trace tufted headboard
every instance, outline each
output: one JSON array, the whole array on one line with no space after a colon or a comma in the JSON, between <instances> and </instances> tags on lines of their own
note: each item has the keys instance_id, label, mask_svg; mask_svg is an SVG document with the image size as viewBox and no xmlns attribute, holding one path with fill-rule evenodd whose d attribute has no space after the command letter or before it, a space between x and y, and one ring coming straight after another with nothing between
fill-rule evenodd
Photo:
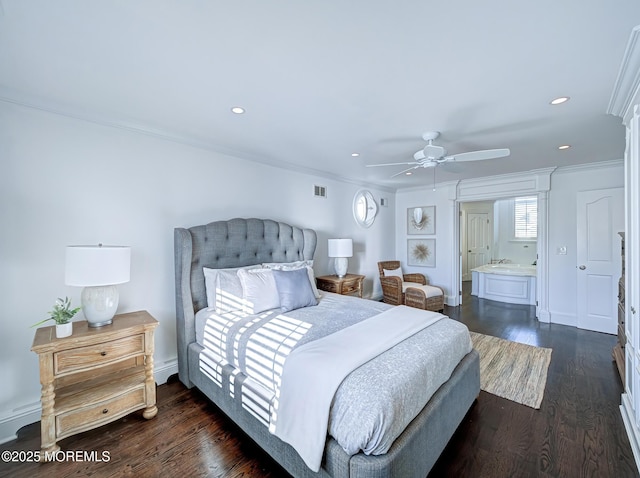
<instances>
[{"instance_id":1,"label":"tufted headboard","mask_svg":"<svg viewBox=\"0 0 640 478\"><path fill-rule=\"evenodd\" d=\"M207 305L203 267L212 268L232 268L268 262L287 262L313 259L317 241L316 232L310 229L303 229L280 222L264 219L248 219L236 218L226 221L219 221L189 228L175 228L174 236L176 308L179 372L181 381L189 387L187 350L189 345L195 341L195 313Z\"/></svg>"}]
</instances>

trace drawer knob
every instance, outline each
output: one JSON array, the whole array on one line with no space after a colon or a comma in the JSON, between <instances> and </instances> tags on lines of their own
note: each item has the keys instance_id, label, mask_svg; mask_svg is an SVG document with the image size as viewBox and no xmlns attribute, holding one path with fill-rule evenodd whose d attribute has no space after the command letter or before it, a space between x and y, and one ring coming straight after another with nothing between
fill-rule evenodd
<instances>
[{"instance_id":1,"label":"drawer knob","mask_svg":"<svg viewBox=\"0 0 640 478\"><path fill-rule=\"evenodd\" d=\"M104 414L107 414L108 412L108 408L107 410L106 408L102 410L103 415Z\"/></svg>"},{"instance_id":2,"label":"drawer knob","mask_svg":"<svg viewBox=\"0 0 640 478\"><path fill-rule=\"evenodd\" d=\"M99 354L102 356L106 356L107 354L107 352L105 351L103 351Z\"/></svg>"}]
</instances>

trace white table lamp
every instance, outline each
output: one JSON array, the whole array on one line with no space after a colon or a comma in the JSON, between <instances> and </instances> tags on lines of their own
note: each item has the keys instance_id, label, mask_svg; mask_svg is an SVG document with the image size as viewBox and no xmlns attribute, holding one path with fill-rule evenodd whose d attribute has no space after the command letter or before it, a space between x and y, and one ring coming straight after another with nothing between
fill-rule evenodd
<instances>
[{"instance_id":1,"label":"white table lamp","mask_svg":"<svg viewBox=\"0 0 640 478\"><path fill-rule=\"evenodd\" d=\"M111 324L118 306L119 294L116 285L128 282L130 278L130 246L104 246L100 244L96 246L67 246L66 253L65 284L84 287L81 296L82 309L90 327L98 327Z\"/></svg>"},{"instance_id":2,"label":"white table lamp","mask_svg":"<svg viewBox=\"0 0 640 478\"><path fill-rule=\"evenodd\" d=\"M336 275L339 277L343 277L347 274L348 258L353 256L353 243L352 239L328 239L328 256L334 258L334 264Z\"/></svg>"}]
</instances>

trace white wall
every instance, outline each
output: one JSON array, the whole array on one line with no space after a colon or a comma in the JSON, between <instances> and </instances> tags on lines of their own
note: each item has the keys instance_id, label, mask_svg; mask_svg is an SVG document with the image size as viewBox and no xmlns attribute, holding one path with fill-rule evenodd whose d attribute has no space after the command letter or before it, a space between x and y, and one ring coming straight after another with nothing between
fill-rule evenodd
<instances>
[{"instance_id":1,"label":"white wall","mask_svg":"<svg viewBox=\"0 0 640 478\"><path fill-rule=\"evenodd\" d=\"M577 233L577 192L618 187L624 187L624 169L622 161L613 164L605 163L599 167L562 169L557 170L551 177L551 188L549 196L550 213L549 218L549 287L550 295L549 310L551 315L550 322L576 326L577 314ZM558 254L558 248L566 247L566 255ZM625 211L618 211L622 219ZM617 301L616 296L611 299Z\"/></svg>"},{"instance_id":2,"label":"white wall","mask_svg":"<svg viewBox=\"0 0 640 478\"><path fill-rule=\"evenodd\" d=\"M318 275L334 271L326 253L328 237L353 237L354 257L350 259L349 271L366 275L365 295L380 294L376 262L395 253L394 194L369 187L378 203L381 196L389 199L389 207L381 207L373 227L365 230L354 224L351 199L361 186L297 172L287 171L151 136L0 102L0 224L0 289L2 293L2 330L0 341L0 441L10 438L20 426L38 420L40 391L37 355L29 351L35 331L28 326L44 318L57 297L69 296L74 304L80 304L80 288L64 286L64 252L66 244L124 244L132 247L131 282L120 286L120 312L147 309L160 323L156 336L156 380L176 371L176 354L173 243L173 227L184 227L237 217L269 218L317 230L319 241L315 256L315 270ZM313 185L327 186L327 199L313 198Z\"/></svg>"},{"instance_id":3,"label":"white wall","mask_svg":"<svg viewBox=\"0 0 640 478\"><path fill-rule=\"evenodd\" d=\"M557 169L552 175L548 201L549 206L548 245L547 256L549 260L548 306L551 322L570 325L576 325L577 303L576 248L577 243L576 222L577 209L576 202L577 192L624 186L624 174L622 160L592 164L588 166ZM396 256L402 263L405 271L426 273L432 283L444 288L447 302L452 303L458 286L453 283L453 271L456 266L453 262L453 246L458 238L454 236L456 218L458 212L454 206L456 195L456 183L437 185L435 192L429 187L396 192ZM432 268L407 266L406 209L410 207L436 205L436 266ZM556 249L561 246L567 246L567 255L558 255ZM501 178L495 177L497 185Z\"/></svg>"},{"instance_id":4,"label":"white wall","mask_svg":"<svg viewBox=\"0 0 640 478\"><path fill-rule=\"evenodd\" d=\"M447 298L457 291L451 289L451 261L453 241L459 239L453 236L454 202L450 199L452 185L438 185L434 192L431 186L420 189L401 190L396 193L396 254L384 260L400 260L404 272L418 272L424 274L432 284L442 287L445 292L445 303ZM435 206L435 235L407 235L407 209L418 206ZM435 267L409 266L407 262L407 239L435 238Z\"/></svg>"}]
</instances>

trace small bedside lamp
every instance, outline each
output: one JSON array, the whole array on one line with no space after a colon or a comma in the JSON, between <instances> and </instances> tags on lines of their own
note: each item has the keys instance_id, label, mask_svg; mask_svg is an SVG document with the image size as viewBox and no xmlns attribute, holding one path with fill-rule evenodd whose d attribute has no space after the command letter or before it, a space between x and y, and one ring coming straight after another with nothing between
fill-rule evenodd
<instances>
[{"instance_id":1,"label":"small bedside lamp","mask_svg":"<svg viewBox=\"0 0 640 478\"><path fill-rule=\"evenodd\" d=\"M328 256L335 258L334 261L335 272L338 277L343 277L347 274L348 258L353 256L353 244L352 239L328 239Z\"/></svg>"},{"instance_id":2,"label":"small bedside lamp","mask_svg":"<svg viewBox=\"0 0 640 478\"><path fill-rule=\"evenodd\" d=\"M96 246L67 246L66 252L65 284L84 287L81 296L82 309L90 327L98 327L111 324L117 309L119 300L119 295L116 285L130 281L130 246L104 246L100 244Z\"/></svg>"}]
</instances>

